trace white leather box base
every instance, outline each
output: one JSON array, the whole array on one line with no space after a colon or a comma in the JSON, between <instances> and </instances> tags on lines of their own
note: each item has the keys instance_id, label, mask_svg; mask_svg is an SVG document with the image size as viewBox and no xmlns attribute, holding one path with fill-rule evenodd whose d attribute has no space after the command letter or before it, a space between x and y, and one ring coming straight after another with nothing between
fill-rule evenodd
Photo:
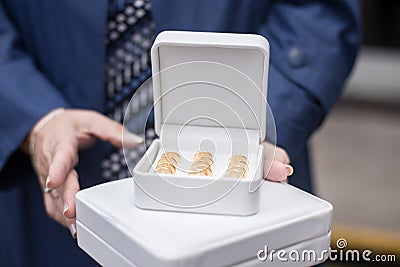
<instances>
[{"instance_id":1,"label":"white leather box base","mask_svg":"<svg viewBox=\"0 0 400 267\"><path fill-rule=\"evenodd\" d=\"M213 172L218 175L208 177L200 176L192 176L185 173L181 173L178 169L177 174L171 175L165 175L154 173L155 166L163 152L162 145L159 139L155 139L134 170L135 184L134 204L140 208L146 209L200 213L240 215L245 216L259 212L259 191L258 187L263 180L262 175L263 145L258 145L251 153L247 154L250 164L249 178L240 178L218 177L223 175L225 164L228 160L228 154L220 154L216 157ZM180 153L194 154L194 152L181 150ZM219 134L218 130L223 131L223 128L216 128L215 135Z\"/></svg>"},{"instance_id":2,"label":"white leather box base","mask_svg":"<svg viewBox=\"0 0 400 267\"><path fill-rule=\"evenodd\" d=\"M329 248L332 213L332 205L325 201L286 184L265 182L260 189L260 211L255 215L243 217L144 210L137 208L134 203L133 179L125 179L100 185L80 191L77 195L77 222L79 246L101 264L107 266L232 266L287 265L277 260L264 262L257 260L257 252L268 245L268 251L282 249L286 250L295 249L300 252L305 249L313 249L317 255ZM300 262L291 263L300 266L309 266L319 262Z\"/></svg>"}]
</instances>

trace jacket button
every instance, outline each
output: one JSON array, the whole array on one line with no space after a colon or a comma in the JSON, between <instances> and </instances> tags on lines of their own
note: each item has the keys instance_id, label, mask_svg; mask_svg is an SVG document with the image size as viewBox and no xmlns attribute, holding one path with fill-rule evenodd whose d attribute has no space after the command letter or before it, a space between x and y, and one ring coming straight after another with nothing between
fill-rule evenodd
<instances>
[{"instance_id":1,"label":"jacket button","mask_svg":"<svg viewBox=\"0 0 400 267\"><path fill-rule=\"evenodd\" d=\"M290 48L287 55L288 57L289 64L293 67L297 68L302 67L305 65L306 65L307 61L306 55L301 51L299 47L295 46L294 46Z\"/></svg>"}]
</instances>

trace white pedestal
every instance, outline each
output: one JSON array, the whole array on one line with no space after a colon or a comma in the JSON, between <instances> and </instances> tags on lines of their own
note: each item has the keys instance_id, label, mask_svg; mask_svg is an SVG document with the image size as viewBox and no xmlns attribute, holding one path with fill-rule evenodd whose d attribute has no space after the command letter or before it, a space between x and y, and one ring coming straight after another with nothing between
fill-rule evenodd
<instances>
[{"instance_id":1,"label":"white pedestal","mask_svg":"<svg viewBox=\"0 0 400 267\"><path fill-rule=\"evenodd\" d=\"M99 263L104 266L265 266L278 266L283 265L310 266L324 261L329 255L322 252L329 249L332 212L332 205L325 201L286 184L274 183L266 181L260 189L260 210L257 214L245 217L144 210L137 208L134 204L134 179L125 179L104 184L80 191L77 195L77 213L78 245ZM263 250L267 245L269 253L273 250L285 250L287 262L280 261L276 251L271 260L270 253L266 261L262 261L257 258L258 251ZM315 252L316 260L309 260L307 255L304 260L301 254L307 249ZM297 257L293 250L298 252L300 260L292 261L289 256Z\"/></svg>"}]
</instances>

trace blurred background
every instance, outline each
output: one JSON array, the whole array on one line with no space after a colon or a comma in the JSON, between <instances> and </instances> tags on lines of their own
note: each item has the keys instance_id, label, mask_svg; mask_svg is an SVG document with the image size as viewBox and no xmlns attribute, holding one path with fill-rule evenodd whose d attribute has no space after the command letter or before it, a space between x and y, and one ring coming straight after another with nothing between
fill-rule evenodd
<instances>
[{"instance_id":1,"label":"blurred background","mask_svg":"<svg viewBox=\"0 0 400 267\"><path fill-rule=\"evenodd\" d=\"M334 214L332 236L332 248L336 248L336 241L341 238L347 239L347 249L371 250L374 254L395 254L397 263L380 262L378 266L400 266L400 121L400 1L392 0L377 1L371 0L363 0L362 4L363 26L363 45L354 69L345 89L343 96L318 132L313 136L311 143L316 192L321 197L331 202L334 206ZM365 266L365 262L328 262L325 266ZM377 266L378 262L369 262L370 266Z\"/></svg>"}]
</instances>

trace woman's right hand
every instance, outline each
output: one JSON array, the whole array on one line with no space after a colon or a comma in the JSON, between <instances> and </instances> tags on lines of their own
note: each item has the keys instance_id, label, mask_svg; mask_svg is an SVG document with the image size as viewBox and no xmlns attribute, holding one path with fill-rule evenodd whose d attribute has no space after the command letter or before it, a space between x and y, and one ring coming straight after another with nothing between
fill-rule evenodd
<instances>
[{"instance_id":1,"label":"woman's right hand","mask_svg":"<svg viewBox=\"0 0 400 267\"><path fill-rule=\"evenodd\" d=\"M61 224L69 228L73 237L76 237L76 211L75 196L79 189L78 174L75 169L78 162L78 150L86 148L90 146L95 142L97 138L108 142L117 147L122 147L123 141L125 146L130 147L134 147L143 142L142 138L129 132L120 124L95 111L72 109L68 109L62 113L52 118L47 122L36 133L34 128L39 125L40 121L35 125L27 138L27 144L34 133L36 136L34 148L31 152L33 157L35 170L38 176L40 185L43 191L43 199L46 211L49 216ZM122 132L124 132L124 138L122 138Z\"/></svg>"}]
</instances>

